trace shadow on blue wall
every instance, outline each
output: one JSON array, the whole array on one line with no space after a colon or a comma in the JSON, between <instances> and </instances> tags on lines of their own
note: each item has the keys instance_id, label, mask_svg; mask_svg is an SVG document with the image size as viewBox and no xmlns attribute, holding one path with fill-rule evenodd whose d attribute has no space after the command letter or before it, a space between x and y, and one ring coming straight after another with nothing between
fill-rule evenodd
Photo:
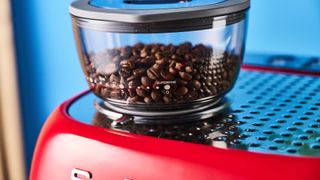
<instances>
[{"instance_id":1,"label":"shadow on blue wall","mask_svg":"<svg viewBox=\"0 0 320 180\"><path fill-rule=\"evenodd\" d=\"M68 6L72 0L56 1L34 0L12 0L15 31L16 47L18 63L20 93L23 119L23 130L27 163L27 168L29 169L34 146L40 129L48 115L59 103L82 90L87 88L78 61L72 33L70 17L68 11ZM316 0L302 1L295 0L291 1L275 1L277 0L259 1L253 0L250 15L247 49L248 52L278 53L292 53L306 55L316 55L320 56L320 1Z\"/></svg>"}]
</instances>

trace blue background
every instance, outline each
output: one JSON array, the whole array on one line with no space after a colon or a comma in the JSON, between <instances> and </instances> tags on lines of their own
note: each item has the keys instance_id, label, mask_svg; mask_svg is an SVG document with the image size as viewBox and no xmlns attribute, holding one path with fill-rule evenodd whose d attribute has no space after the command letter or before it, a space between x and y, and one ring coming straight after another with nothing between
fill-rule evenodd
<instances>
[{"instance_id":1,"label":"blue background","mask_svg":"<svg viewBox=\"0 0 320 180\"><path fill-rule=\"evenodd\" d=\"M12 0L15 33L16 51L17 55L20 92L23 121L23 130L27 167L29 171L34 146L39 132L47 117L54 108L65 100L87 88L86 84L81 71L76 52L68 9L71 0L57 0L53 1L41 0ZM299 0L283 1L275 0L252 0L251 5L248 36L247 43L247 52L275 53L320 56L320 0L314 0L303 1Z\"/></svg>"}]
</instances>

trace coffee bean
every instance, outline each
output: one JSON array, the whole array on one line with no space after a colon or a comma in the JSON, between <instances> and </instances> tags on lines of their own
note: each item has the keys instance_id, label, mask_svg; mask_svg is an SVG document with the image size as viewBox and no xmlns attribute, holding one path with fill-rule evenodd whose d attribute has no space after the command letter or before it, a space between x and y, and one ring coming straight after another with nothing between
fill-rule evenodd
<instances>
[{"instance_id":1,"label":"coffee bean","mask_svg":"<svg viewBox=\"0 0 320 180\"><path fill-rule=\"evenodd\" d=\"M186 61L190 61L192 59L192 55L189 53L184 55L184 60Z\"/></svg>"},{"instance_id":2,"label":"coffee bean","mask_svg":"<svg viewBox=\"0 0 320 180\"><path fill-rule=\"evenodd\" d=\"M110 94L111 98L117 99L120 99L120 91L116 90L113 90L113 92L112 90Z\"/></svg>"},{"instance_id":3,"label":"coffee bean","mask_svg":"<svg viewBox=\"0 0 320 180\"><path fill-rule=\"evenodd\" d=\"M186 72L179 72L180 77L185 80L188 81L192 80L192 75Z\"/></svg>"},{"instance_id":4,"label":"coffee bean","mask_svg":"<svg viewBox=\"0 0 320 180\"><path fill-rule=\"evenodd\" d=\"M162 96L160 92L156 91L152 91L151 93L151 97L154 101L154 102L158 103L161 102Z\"/></svg>"},{"instance_id":5,"label":"coffee bean","mask_svg":"<svg viewBox=\"0 0 320 180\"><path fill-rule=\"evenodd\" d=\"M135 87L139 86L139 84L137 80L132 80L128 82L129 89L130 88L137 88Z\"/></svg>"},{"instance_id":6,"label":"coffee bean","mask_svg":"<svg viewBox=\"0 0 320 180\"><path fill-rule=\"evenodd\" d=\"M156 60L156 64L160 65L161 66L167 63L167 59L163 58L159 60Z\"/></svg>"},{"instance_id":7,"label":"coffee bean","mask_svg":"<svg viewBox=\"0 0 320 180\"><path fill-rule=\"evenodd\" d=\"M164 96L163 97L163 101L166 105L167 104L171 102L171 97L166 95Z\"/></svg>"},{"instance_id":8,"label":"coffee bean","mask_svg":"<svg viewBox=\"0 0 320 180\"><path fill-rule=\"evenodd\" d=\"M134 45L133 48L136 49L140 50L144 47L144 43L138 43Z\"/></svg>"},{"instance_id":9,"label":"coffee bean","mask_svg":"<svg viewBox=\"0 0 320 180\"><path fill-rule=\"evenodd\" d=\"M143 58L148 56L148 50L145 48L141 50L140 56L143 57Z\"/></svg>"},{"instance_id":10,"label":"coffee bean","mask_svg":"<svg viewBox=\"0 0 320 180\"><path fill-rule=\"evenodd\" d=\"M148 104L152 103L153 101L151 97L149 96L148 96L144 98L144 102Z\"/></svg>"},{"instance_id":11,"label":"coffee bean","mask_svg":"<svg viewBox=\"0 0 320 180\"><path fill-rule=\"evenodd\" d=\"M159 71L161 69L162 65L158 64L154 64L152 67L154 70L158 70Z\"/></svg>"},{"instance_id":12,"label":"coffee bean","mask_svg":"<svg viewBox=\"0 0 320 180\"><path fill-rule=\"evenodd\" d=\"M127 78L127 81L131 81L136 79L137 77L134 75L131 76Z\"/></svg>"},{"instance_id":13,"label":"coffee bean","mask_svg":"<svg viewBox=\"0 0 320 180\"><path fill-rule=\"evenodd\" d=\"M145 87L150 86L152 86L154 82L154 81L147 77L148 76L144 76L142 77L141 78L141 84L145 86Z\"/></svg>"},{"instance_id":14,"label":"coffee bean","mask_svg":"<svg viewBox=\"0 0 320 180\"><path fill-rule=\"evenodd\" d=\"M127 46L123 48L120 48L120 56L125 57L127 58L127 56L128 58L131 52L131 47Z\"/></svg>"},{"instance_id":15,"label":"coffee bean","mask_svg":"<svg viewBox=\"0 0 320 180\"><path fill-rule=\"evenodd\" d=\"M211 96L219 96L226 92L234 82L238 74L240 63L240 57L224 52L220 52L202 44L193 45L189 42L177 45L169 44L168 45L160 44L148 44L138 43L133 46L128 46L106 50L100 53L92 53L84 55L88 84L93 87L93 92L105 99L110 98L124 100L134 103L179 103L187 102Z\"/></svg>"},{"instance_id":16,"label":"coffee bean","mask_svg":"<svg viewBox=\"0 0 320 180\"><path fill-rule=\"evenodd\" d=\"M198 95L199 94L195 91L191 91L191 93L190 91L187 98L190 100L194 100L197 99Z\"/></svg>"},{"instance_id":17,"label":"coffee bean","mask_svg":"<svg viewBox=\"0 0 320 180\"><path fill-rule=\"evenodd\" d=\"M164 80L169 80L170 81L175 79L175 78L170 72L162 71L161 70L160 74Z\"/></svg>"},{"instance_id":18,"label":"coffee bean","mask_svg":"<svg viewBox=\"0 0 320 180\"><path fill-rule=\"evenodd\" d=\"M163 56L161 52L156 52L155 55L156 59L161 60L159 59L163 58Z\"/></svg>"},{"instance_id":19,"label":"coffee bean","mask_svg":"<svg viewBox=\"0 0 320 180\"><path fill-rule=\"evenodd\" d=\"M120 75L124 77L128 77L131 76L132 73L130 69L125 68L121 68L119 72Z\"/></svg>"},{"instance_id":20,"label":"coffee bean","mask_svg":"<svg viewBox=\"0 0 320 180\"><path fill-rule=\"evenodd\" d=\"M178 71L182 70L183 66L183 64L181 63L176 63L175 65L175 69L180 70Z\"/></svg>"},{"instance_id":21,"label":"coffee bean","mask_svg":"<svg viewBox=\"0 0 320 180\"><path fill-rule=\"evenodd\" d=\"M111 75L109 79L110 82L120 82L120 78L114 74L111 74Z\"/></svg>"},{"instance_id":22,"label":"coffee bean","mask_svg":"<svg viewBox=\"0 0 320 180\"><path fill-rule=\"evenodd\" d=\"M138 76L136 77L144 76L146 74L146 70L143 68L137 68L139 69L134 69L133 71L133 75Z\"/></svg>"},{"instance_id":23,"label":"coffee bean","mask_svg":"<svg viewBox=\"0 0 320 180\"><path fill-rule=\"evenodd\" d=\"M188 89L185 87L178 87L176 90L175 94L179 96L182 96L188 93Z\"/></svg>"},{"instance_id":24,"label":"coffee bean","mask_svg":"<svg viewBox=\"0 0 320 180\"><path fill-rule=\"evenodd\" d=\"M136 94L141 97L145 97L147 94L146 90L142 87L138 87L137 89L136 87Z\"/></svg>"},{"instance_id":25,"label":"coffee bean","mask_svg":"<svg viewBox=\"0 0 320 180\"><path fill-rule=\"evenodd\" d=\"M133 69L135 65L134 64L132 61L128 60L123 60L120 62L120 66L123 68Z\"/></svg>"},{"instance_id":26,"label":"coffee bean","mask_svg":"<svg viewBox=\"0 0 320 180\"><path fill-rule=\"evenodd\" d=\"M151 79L156 80L160 78L159 72L152 68L149 68L147 71L147 76Z\"/></svg>"},{"instance_id":27,"label":"coffee bean","mask_svg":"<svg viewBox=\"0 0 320 180\"><path fill-rule=\"evenodd\" d=\"M169 71L173 76L177 75L179 71L172 67L171 68L170 66Z\"/></svg>"},{"instance_id":28,"label":"coffee bean","mask_svg":"<svg viewBox=\"0 0 320 180\"><path fill-rule=\"evenodd\" d=\"M197 90L199 90L201 87L201 83L197 80L193 80L191 83L193 87Z\"/></svg>"},{"instance_id":29,"label":"coffee bean","mask_svg":"<svg viewBox=\"0 0 320 180\"><path fill-rule=\"evenodd\" d=\"M177 79L176 82L179 86L187 86L188 82L189 81L180 80L182 79Z\"/></svg>"},{"instance_id":30,"label":"coffee bean","mask_svg":"<svg viewBox=\"0 0 320 180\"><path fill-rule=\"evenodd\" d=\"M136 96L136 92L135 88L130 88L130 87L129 85L128 92L130 96L131 97Z\"/></svg>"},{"instance_id":31,"label":"coffee bean","mask_svg":"<svg viewBox=\"0 0 320 180\"><path fill-rule=\"evenodd\" d=\"M193 71L192 67L190 66L186 66L185 71L188 73L192 73Z\"/></svg>"},{"instance_id":32,"label":"coffee bean","mask_svg":"<svg viewBox=\"0 0 320 180\"><path fill-rule=\"evenodd\" d=\"M158 52L159 48L160 47L156 45L152 47L151 52L152 54L156 54L154 53Z\"/></svg>"},{"instance_id":33,"label":"coffee bean","mask_svg":"<svg viewBox=\"0 0 320 180\"><path fill-rule=\"evenodd\" d=\"M130 97L126 100L131 103L135 103L140 101L140 97L138 96L132 96L134 97Z\"/></svg>"},{"instance_id":34,"label":"coffee bean","mask_svg":"<svg viewBox=\"0 0 320 180\"><path fill-rule=\"evenodd\" d=\"M156 80L153 85L152 87L154 87L152 88L157 90L160 89L161 82L162 81Z\"/></svg>"}]
</instances>

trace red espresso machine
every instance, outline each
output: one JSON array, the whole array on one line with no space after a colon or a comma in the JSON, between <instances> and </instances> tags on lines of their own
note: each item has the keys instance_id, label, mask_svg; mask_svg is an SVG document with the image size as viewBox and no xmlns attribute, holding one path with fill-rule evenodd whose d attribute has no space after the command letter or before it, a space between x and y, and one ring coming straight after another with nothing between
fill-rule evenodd
<instances>
[{"instance_id":1,"label":"red espresso machine","mask_svg":"<svg viewBox=\"0 0 320 180\"><path fill-rule=\"evenodd\" d=\"M246 12L249 7L249 0L178 0L167 1L127 0L123 1L79 0L72 4L70 9L81 64L90 89L85 91L61 104L50 116L46 122L38 139L33 159L30 176L31 180L69 179L73 180L108 179L231 179L320 179L320 78L320 59L309 57L250 54L243 58L246 26ZM243 59L244 63L240 68Z\"/></svg>"}]
</instances>

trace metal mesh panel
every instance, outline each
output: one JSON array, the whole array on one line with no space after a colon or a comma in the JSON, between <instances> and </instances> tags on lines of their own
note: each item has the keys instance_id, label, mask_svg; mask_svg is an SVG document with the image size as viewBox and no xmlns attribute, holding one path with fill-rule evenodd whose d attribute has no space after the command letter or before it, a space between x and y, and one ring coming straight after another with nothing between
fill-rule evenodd
<instances>
[{"instance_id":1,"label":"metal mesh panel","mask_svg":"<svg viewBox=\"0 0 320 180\"><path fill-rule=\"evenodd\" d=\"M116 123L109 120L102 113L97 113L93 121L94 125L133 133L194 143L205 144L223 148L234 148L257 152L295 155L320 156L320 78L316 77L284 74L278 74L263 72L258 72L242 71L236 86L228 95L228 99L231 104L231 110L208 120L191 123L171 125L142 125L136 124L130 119Z\"/></svg>"}]
</instances>

